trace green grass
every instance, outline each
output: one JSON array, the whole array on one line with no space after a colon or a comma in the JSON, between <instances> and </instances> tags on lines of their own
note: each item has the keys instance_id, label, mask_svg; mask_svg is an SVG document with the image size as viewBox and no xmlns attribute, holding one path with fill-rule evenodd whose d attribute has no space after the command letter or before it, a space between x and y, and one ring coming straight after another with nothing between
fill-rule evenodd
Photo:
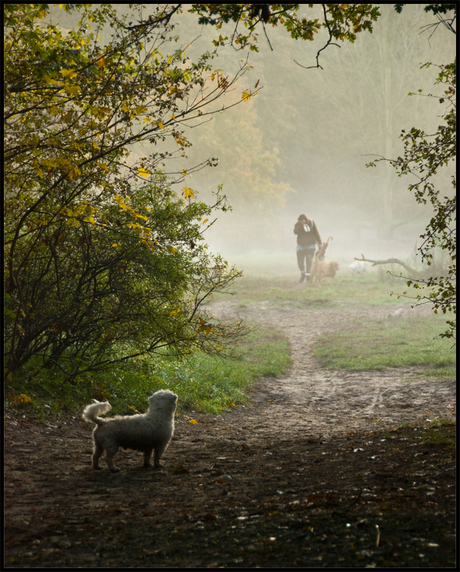
<instances>
[{"instance_id":1,"label":"green grass","mask_svg":"<svg viewBox=\"0 0 460 572\"><path fill-rule=\"evenodd\" d=\"M42 370L36 377L31 376L37 365L32 362L12 380L8 380L5 387L6 404L8 408L30 412L43 421L54 415L70 414L78 416L83 408L92 398L109 399L116 414L146 410L148 396L158 389L169 388L179 394L178 411L195 411L215 413L247 401L248 391L256 378L263 376L280 376L287 372L291 364L289 345L283 333L259 325L226 357L209 356L199 353L187 360L156 357L138 358L106 372L84 374L71 383L65 381L62 374ZM431 314L424 318L407 317L403 319L363 321L352 323L348 330L321 337L316 344L315 353L324 367L349 370L382 369L393 367L421 366L425 377L451 378L455 376L455 353L451 340L440 338L437 334L445 330L445 316ZM323 289L299 284L296 277L262 277L250 275L236 281L231 291L233 295L216 294L216 300L230 300L236 308L266 301L291 310L298 308L365 308L371 306L383 306L390 312L401 303L396 296L389 296L393 290L400 293L405 289L404 281L389 283L372 274L361 277L350 277L343 271L332 288L326 280Z\"/></svg>"},{"instance_id":2,"label":"green grass","mask_svg":"<svg viewBox=\"0 0 460 572\"><path fill-rule=\"evenodd\" d=\"M369 322L358 321L346 331L341 331L321 336L317 341L314 353L323 367L353 371L362 370L382 370L388 367L396 367L419 366L424 368L423 375L427 377L455 378L456 353L452 345L452 341L438 336L445 328L444 318L433 314L425 317L410 317L403 319L376 320Z\"/></svg>"},{"instance_id":3,"label":"green grass","mask_svg":"<svg viewBox=\"0 0 460 572\"><path fill-rule=\"evenodd\" d=\"M426 444L436 446L436 447L445 445L453 449L457 446L454 439L455 435L448 429L456 425L454 421L439 419L428 425L422 435L421 441Z\"/></svg>"},{"instance_id":4,"label":"green grass","mask_svg":"<svg viewBox=\"0 0 460 572\"><path fill-rule=\"evenodd\" d=\"M299 284L297 275L288 277L262 277L250 275L237 280L227 294L215 294L215 300L231 300L242 307L247 306L253 302L270 301L279 305L294 304L300 308L312 308L317 307L336 308L345 304L349 307L366 305L373 306L401 304L397 296L408 290L404 280L399 279L394 283L381 280L377 274L369 274L362 277L353 276L337 274L333 288L328 278L324 279L322 288L312 285ZM423 289L419 289L415 294L421 294Z\"/></svg>"},{"instance_id":5,"label":"green grass","mask_svg":"<svg viewBox=\"0 0 460 572\"><path fill-rule=\"evenodd\" d=\"M227 357L211 356L199 353L187 360L151 356L135 359L110 371L82 375L72 383L65 382L60 374L42 371L35 378L28 375L33 369L33 364L18 377L6 385L7 408L33 413L39 420L44 421L51 415L73 414L79 415L84 405L94 398L101 400L108 399L113 407L114 413L123 414L146 410L148 397L156 390L168 388L179 394L178 411L191 410L209 413L216 413L247 401L247 391L259 376L278 376L287 372L291 364L288 342L281 332L259 326L254 328Z\"/></svg>"}]
</instances>

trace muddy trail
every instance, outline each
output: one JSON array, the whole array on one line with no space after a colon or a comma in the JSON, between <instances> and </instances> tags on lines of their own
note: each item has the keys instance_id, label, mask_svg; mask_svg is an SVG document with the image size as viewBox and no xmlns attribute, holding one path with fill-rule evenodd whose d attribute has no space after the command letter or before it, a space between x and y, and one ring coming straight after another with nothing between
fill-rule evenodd
<instances>
[{"instance_id":1,"label":"muddy trail","mask_svg":"<svg viewBox=\"0 0 460 572\"><path fill-rule=\"evenodd\" d=\"M6 535L5 565L9 567L195 566L400 567L455 567L455 426L432 430L430 443L420 423L395 429L399 424L430 418L454 419L456 402L455 382L423 379L415 368L352 373L322 369L311 351L319 335L373 318L386 318L388 310L381 308L305 309L278 307L265 302L238 309L230 303L215 303L213 310L218 316L235 315L284 330L291 344L294 366L285 377L263 379L251 390L251 402L218 416L193 413L179 416L173 441L164 458L164 470L141 469L141 453L120 450L115 459L122 472L111 475L102 460L103 471L94 472L90 465L92 427L76 416L41 425L24 416L5 414L5 513ZM411 312L428 311L423 306Z\"/></svg>"},{"instance_id":2,"label":"muddy trail","mask_svg":"<svg viewBox=\"0 0 460 572\"><path fill-rule=\"evenodd\" d=\"M455 381L436 382L420 379L420 368L390 368L382 372L376 371L344 372L323 369L313 355L312 349L315 341L320 335L338 330L344 331L370 319L388 319L389 308L349 309L307 309L303 310L275 307L266 301L247 308L234 308L228 302L215 305L214 311L220 316L230 316L235 314L252 322L262 322L274 328L281 328L289 339L294 365L287 375L276 380L268 379L259 384L254 398L258 405L257 417L267 417L273 431L280 430L288 437L297 434L329 437L335 433L354 431L367 431L408 422L427 413L444 418L451 418L455 410L456 402ZM430 313L427 305L413 308L408 304L401 316ZM258 429L258 419L250 431Z\"/></svg>"},{"instance_id":3,"label":"muddy trail","mask_svg":"<svg viewBox=\"0 0 460 572\"><path fill-rule=\"evenodd\" d=\"M289 340L294 364L287 375L275 381L268 379L258 386L255 399L259 406L268 408L266 413L273 430L280 429L287 435L298 434L329 437L335 433L354 431L367 431L408 422L427 413L444 418L452 418L456 405L455 381L436 382L420 379L420 368L389 368L383 372L375 371L348 372L323 369L313 355L312 348L315 341L320 335L338 330L345 331L370 319L388 319L389 309L383 308L355 309L311 309L291 311L287 308L279 309L266 301L248 308L234 310L230 304L222 304L215 309L219 315L228 316L236 312L250 322L262 322L274 328L282 328ZM408 304L402 316L426 314L431 310L426 306L412 308Z\"/></svg>"}]
</instances>

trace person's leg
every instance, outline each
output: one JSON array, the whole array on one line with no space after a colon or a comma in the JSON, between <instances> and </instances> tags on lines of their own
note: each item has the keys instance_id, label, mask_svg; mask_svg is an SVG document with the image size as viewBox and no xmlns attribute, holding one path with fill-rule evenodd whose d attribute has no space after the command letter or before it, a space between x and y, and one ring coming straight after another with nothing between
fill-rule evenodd
<instances>
[{"instance_id":1,"label":"person's leg","mask_svg":"<svg viewBox=\"0 0 460 572\"><path fill-rule=\"evenodd\" d=\"M313 249L309 249L305 251L306 265L306 275L307 283L310 283L311 278L310 277L310 272L313 261L314 251Z\"/></svg>"},{"instance_id":2,"label":"person's leg","mask_svg":"<svg viewBox=\"0 0 460 572\"><path fill-rule=\"evenodd\" d=\"M301 273L300 282L303 282L305 279L305 250L298 250L296 251L298 267Z\"/></svg>"}]
</instances>

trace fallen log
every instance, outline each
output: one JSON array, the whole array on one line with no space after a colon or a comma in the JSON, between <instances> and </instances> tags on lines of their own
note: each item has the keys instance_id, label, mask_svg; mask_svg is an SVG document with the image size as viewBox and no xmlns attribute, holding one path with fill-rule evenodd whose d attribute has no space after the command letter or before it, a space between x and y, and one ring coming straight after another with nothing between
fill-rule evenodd
<instances>
[{"instance_id":1,"label":"fallen log","mask_svg":"<svg viewBox=\"0 0 460 572\"><path fill-rule=\"evenodd\" d=\"M420 274L420 272L408 266L407 264L396 258L390 258L386 260L373 260L365 258L363 253L362 258L358 258L354 257L355 260L359 261L363 261L367 262L372 263L373 266L387 264L398 264L402 266L414 277Z\"/></svg>"}]
</instances>

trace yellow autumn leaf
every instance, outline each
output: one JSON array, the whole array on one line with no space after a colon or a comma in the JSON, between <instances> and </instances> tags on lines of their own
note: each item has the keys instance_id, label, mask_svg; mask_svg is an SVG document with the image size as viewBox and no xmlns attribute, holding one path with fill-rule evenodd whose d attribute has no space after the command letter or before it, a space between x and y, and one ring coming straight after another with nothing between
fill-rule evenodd
<instances>
[{"instance_id":1,"label":"yellow autumn leaf","mask_svg":"<svg viewBox=\"0 0 460 572\"><path fill-rule=\"evenodd\" d=\"M183 193L186 199L188 199L194 197L194 193L193 190L187 187L184 187L182 190Z\"/></svg>"},{"instance_id":2,"label":"yellow autumn leaf","mask_svg":"<svg viewBox=\"0 0 460 572\"><path fill-rule=\"evenodd\" d=\"M251 97L251 93L246 91L244 93L243 91L242 98L245 102L249 101Z\"/></svg>"},{"instance_id":3,"label":"yellow autumn leaf","mask_svg":"<svg viewBox=\"0 0 460 572\"><path fill-rule=\"evenodd\" d=\"M22 403L20 404L29 403L33 403L33 401L31 398L24 394L20 394L19 396L14 396L14 401L17 403Z\"/></svg>"},{"instance_id":4,"label":"yellow autumn leaf","mask_svg":"<svg viewBox=\"0 0 460 572\"><path fill-rule=\"evenodd\" d=\"M160 129L164 129L164 125L160 120L159 122L158 120L157 125Z\"/></svg>"},{"instance_id":5,"label":"yellow autumn leaf","mask_svg":"<svg viewBox=\"0 0 460 572\"><path fill-rule=\"evenodd\" d=\"M122 210L126 210L128 208L126 204L125 205L123 198L116 194L115 199L117 201L118 205Z\"/></svg>"},{"instance_id":6,"label":"yellow autumn leaf","mask_svg":"<svg viewBox=\"0 0 460 572\"><path fill-rule=\"evenodd\" d=\"M208 336L211 331L213 326L213 324L211 322L207 321L200 317L199 319L200 325L199 323L198 330L199 332L204 331L205 331Z\"/></svg>"},{"instance_id":7,"label":"yellow autumn leaf","mask_svg":"<svg viewBox=\"0 0 460 572\"><path fill-rule=\"evenodd\" d=\"M103 57L96 62L96 63L99 68L104 67L106 62L106 61L105 57Z\"/></svg>"},{"instance_id":8,"label":"yellow autumn leaf","mask_svg":"<svg viewBox=\"0 0 460 572\"><path fill-rule=\"evenodd\" d=\"M198 421L194 420L195 419L192 419L188 420L188 423L193 424L198 424Z\"/></svg>"},{"instance_id":9,"label":"yellow autumn leaf","mask_svg":"<svg viewBox=\"0 0 460 572\"><path fill-rule=\"evenodd\" d=\"M138 171L138 175L144 177L148 177L150 174L150 172L143 168L139 168Z\"/></svg>"},{"instance_id":10,"label":"yellow autumn leaf","mask_svg":"<svg viewBox=\"0 0 460 572\"><path fill-rule=\"evenodd\" d=\"M83 218L84 222L89 222L93 224L96 224L96 222L93 216L90 215L90 216Z\"/></svg>"},{"instance_id":11,"label":"yellow autumn leaf","mask_svg":"<svg viewBox=\"0 0 460 572\"><path fill-rule=\"evenodd\" d=\"M70 179L73 179L81 174L81 173L80 169L76 166L70 166L68 169L68 175Z\"/></svg>"},{"instance_id":12,"label":"yellow autumn leaf","mask_svg":"<svg viewBox=\"0 0 460 572\"><path fill-rule=\"evenodd\" d=\"M74 97L79 95L81 91L79 87L80 86L65 86L65 92L70 96L74 96Z\"/></svg>"},{"instance_id":13,"label":"yellow autumn leaf","mask_svg":"<svg viewBox=\"0 0 460 572\"><path fill-rule=\"evenodd\" d=\"M62 75L71 79L77 76L77 72L74 70L68 69L64 69L60 71L61 75Z\"/></svg>"}]
</instances>

